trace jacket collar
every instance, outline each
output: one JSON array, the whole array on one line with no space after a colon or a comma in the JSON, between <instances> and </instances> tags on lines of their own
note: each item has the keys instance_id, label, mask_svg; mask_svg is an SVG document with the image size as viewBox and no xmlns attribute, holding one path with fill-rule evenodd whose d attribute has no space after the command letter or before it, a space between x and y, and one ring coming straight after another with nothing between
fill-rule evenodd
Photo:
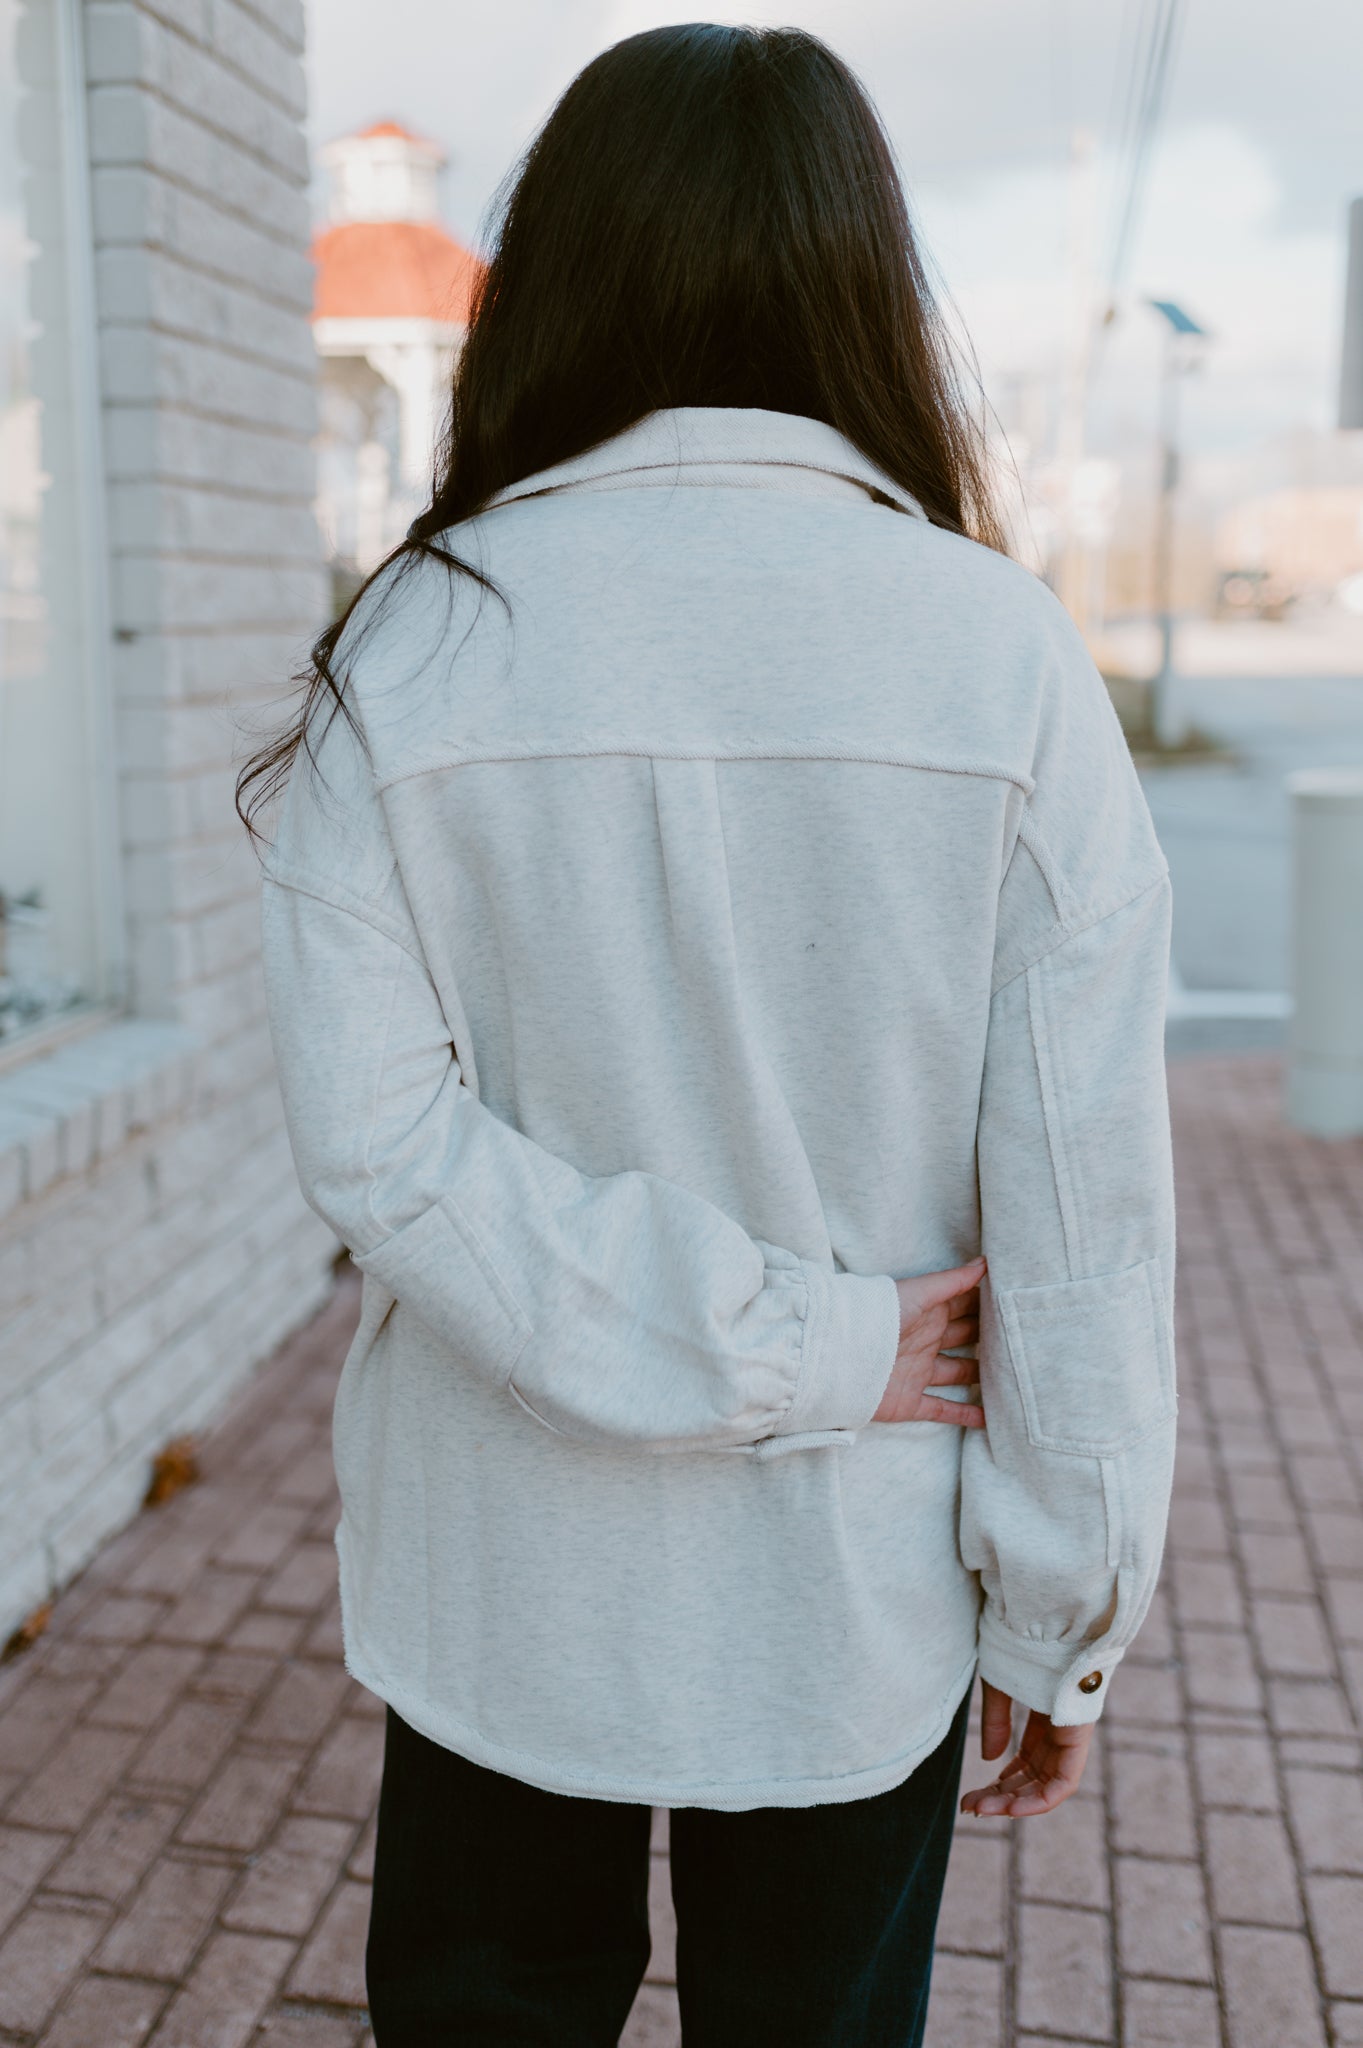
<instances>
[{"instance_id":1,"label":"jacket collar","mask_svg":"<svg viewBox=\"0 0 1363 2048\"><path fill-rule=\"evenodd\" d=\"M799 471L818 471L855 481L873 495L920 519L927 518L920 503L835 429L816 419L754 408L685 407L657 411L595 447L511 485L494 495L486 508L608 477L622 478L631 471L653 472L639 482L667 481L689 468L739 464L789 470L792 488L799 489Z\"/></svg>"}]
</instances>

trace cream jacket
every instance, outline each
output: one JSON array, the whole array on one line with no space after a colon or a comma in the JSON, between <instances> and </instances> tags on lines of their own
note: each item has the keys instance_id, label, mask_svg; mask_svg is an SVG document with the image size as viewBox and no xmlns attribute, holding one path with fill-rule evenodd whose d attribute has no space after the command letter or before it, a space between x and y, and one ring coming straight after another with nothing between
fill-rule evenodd
<instances>
[{"instance_id":1,"label":"cream jacket","mask_svg":"<svg viewBox=\"0 0 1363 2048\"><path fill-rule=\"evenodd\" d=\"M446 540L491 575L507 604L427 563L366 601L341 653L363 745L340 717L292 775L265 863L264 942L270 1017L300 1183L364 1271L363 1313L334 1407L344 1628L348 1669L437 1743L536 1786L608 1799L729 1809L853 1800L898 1784L939 1741L974 1671L1061 1722L1095 1719L1151 1596L1165 1532L1174 1438L1173 1211L1162 1036L1169 925L1167 869L1104 686L1057 600L1016 563L930 525L914 501L825 424L762 411L669 411L511 490ZM898 1345L896 1277L956 1265L982 1247L989 1259L979 1363L987 1430L873 1423Z\"/></svg>"}]
</instances>

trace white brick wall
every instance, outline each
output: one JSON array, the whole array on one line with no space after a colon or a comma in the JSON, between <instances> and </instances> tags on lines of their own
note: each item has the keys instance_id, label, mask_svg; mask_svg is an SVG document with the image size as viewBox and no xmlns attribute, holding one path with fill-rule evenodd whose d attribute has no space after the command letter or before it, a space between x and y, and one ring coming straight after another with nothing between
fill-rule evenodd
<instances>
[{"instance_id":1,"label":"white brick wall","mask_svg":"<svg viewBox=\"0 0 1363 2048\"><path fill-rule=\"evenodd\" d=\"M232 809L232 777L256 704L281 684L323 616L325 580L312 510L314 389L300 4L288 0L83 0L113 624L112 679L132 1014L0 1074L0 1640L139 1507L154 1452L173 1435L205 1426L244 1377L318 1304L329 1284L334 1241L298 1196L281 1119L258 974L257 875Z\"/></svg>"}]
</instances>

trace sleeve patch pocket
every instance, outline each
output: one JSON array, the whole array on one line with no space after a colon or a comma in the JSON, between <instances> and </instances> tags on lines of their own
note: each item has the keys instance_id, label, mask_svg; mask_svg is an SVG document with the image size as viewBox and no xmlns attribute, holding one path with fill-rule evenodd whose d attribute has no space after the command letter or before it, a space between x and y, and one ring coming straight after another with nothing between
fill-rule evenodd
<instances>
[{"instance_id":1,"label":"sleeve patch pocket","mask_svg":"<svg viewBox=\"0 0 1363 2048\"><path fill-rule=\"evenodd\" d=\"M1170 1419L1176 1410L1173 1363L1159 1262L1154 1258L1120 1272L1050 1285L999 1290L997 1300L1026 1419L1029 1441L1037 1448L1091 1457L1109 1456L1128 1448Z\"/></svg>"}]
</instances>

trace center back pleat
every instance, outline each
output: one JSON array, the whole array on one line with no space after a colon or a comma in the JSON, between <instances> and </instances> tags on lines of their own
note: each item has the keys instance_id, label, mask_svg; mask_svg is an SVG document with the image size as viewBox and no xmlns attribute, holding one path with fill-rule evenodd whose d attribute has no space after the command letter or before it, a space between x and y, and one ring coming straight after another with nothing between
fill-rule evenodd
<instances>
[{"instance_id":1,"label":"center back pleat","mask_svg":"<svg viewBox=\"0 0 1363 2048\"><path fill-rule=\"evenodd\" d=\"M802 1256L832 1260L828 1229L810 1161L788 1102L764 1049L746 998L737 946L716 765L713 759L652 759L655 810L668 916L679 986L693 1034L702 1034L714 1065L716 1099L751 1103L752 1117L746 1128L729 1123L724 1143L734 1144L729 1173L744 1190L748 1228L771 1242L798 1249ZM761 1146L743 1142L759 1130Z\"/></svg>"}]
</instances>

